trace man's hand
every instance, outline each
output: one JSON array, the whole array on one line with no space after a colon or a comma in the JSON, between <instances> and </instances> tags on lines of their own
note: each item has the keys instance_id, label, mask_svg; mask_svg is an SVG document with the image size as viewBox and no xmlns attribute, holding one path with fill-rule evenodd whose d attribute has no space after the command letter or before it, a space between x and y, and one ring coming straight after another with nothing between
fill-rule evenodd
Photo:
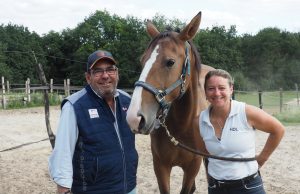
<instances>
[{"instance_id":1,"label":"man's hand","mask_svg":"<svg viewBox=\"0 0 300 194\"><path fill-rule=\"evenodd\" d=\"M70 188L63 187L59 185L57 185L57 193L60 194L64 194L71 193L70 190Z\"/></svg>"}]
</instances>

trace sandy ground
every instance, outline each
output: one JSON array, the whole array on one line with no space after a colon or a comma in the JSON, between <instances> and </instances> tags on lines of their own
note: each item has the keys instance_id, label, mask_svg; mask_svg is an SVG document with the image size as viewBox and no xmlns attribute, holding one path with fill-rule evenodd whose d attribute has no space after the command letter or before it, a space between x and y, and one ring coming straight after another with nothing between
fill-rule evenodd
<instances>
[{"instance_id":1,"label":"sandy ground","mask_svg":"<svg viewBox=\"0 0 300 194\"><path fill-rule=\"evenodd\" d=\"M16 149L4 152L0 152L0 194L48 194L55 193L56 186L51 180L48 174L48 165L47 161L51 151L51 147L49 141L44 141L29 145ZM299 151L300 143L299 139L300 135L300 126L290 126L286 128L286 133L279 147L273 154L269 160L261 170L266 191L271 194L300 194L300 155ZM43 108L30 108L32 109L14 110L0 110L0 151L15 146L34 141L38 141L47 137ZM152 158L150 150L150 136L138 135L136 144L139 154L138 183L137 189L139 194L146 194L159 193L152 165ZM182 170L176 167L172 170L171 179L171 193L179 193L182 180ZM203 171L203 166L196 179L196 184L197 188L195 193L207 194L206 187L206 180ZM57 125L60 111L57 107L51 107L51 126L54 133ZM257 150L261 149L267 137L265 133L257 132Z\"/></svg>"}]
</instances>

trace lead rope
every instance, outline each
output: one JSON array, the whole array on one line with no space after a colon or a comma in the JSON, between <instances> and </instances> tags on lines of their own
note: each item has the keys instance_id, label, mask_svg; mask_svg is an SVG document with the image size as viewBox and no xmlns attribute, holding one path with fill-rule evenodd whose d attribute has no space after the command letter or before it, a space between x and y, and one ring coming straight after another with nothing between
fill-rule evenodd
<instances>
[{"instance_id":1,"label":"lead rope","mask_svg":"<svg viewBox=\"0 0 300 194\"><path fill-rule=\"evenodd\" d=\"M189 147L179 142L176 138L171 135L165 123L165 118L159 118L159 122L161 126L165 129L167 135L170 139L170 140L174 145L186 150L193 153L207 158L211 158L219 160L227 161L238 162L244 162L253 161L257 159L255 157L249 158L236 158L224 157L212 155L205 153L195 149Z\"/></svg>"}]
</instances>

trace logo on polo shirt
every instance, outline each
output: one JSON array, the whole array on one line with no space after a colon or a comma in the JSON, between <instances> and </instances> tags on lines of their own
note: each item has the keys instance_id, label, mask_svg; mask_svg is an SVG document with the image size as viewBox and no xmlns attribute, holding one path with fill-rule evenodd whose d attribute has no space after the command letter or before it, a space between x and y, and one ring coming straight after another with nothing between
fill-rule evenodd
<instances>
[{"instance_id":1,"label":"logo on polo shirt","mask_svg":"<svg viewBox=\"0 0 300 194\"><path fill-rule=\"evenodd\" d=\"M235 127L231 127L230 130L231 131L237 131L239 130Z\"/></svg>"}]
</instances>

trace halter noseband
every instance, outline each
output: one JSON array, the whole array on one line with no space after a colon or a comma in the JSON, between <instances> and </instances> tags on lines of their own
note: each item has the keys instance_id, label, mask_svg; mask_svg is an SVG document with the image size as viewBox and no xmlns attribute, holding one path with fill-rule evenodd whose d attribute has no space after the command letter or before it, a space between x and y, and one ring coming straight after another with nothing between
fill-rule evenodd
<instances>
[{"instance_id":1,"label":"halter noseband","mask_svg":"<svg viewBox=\"0 0 300 194\"><path fill-rule=\"evenodd\" d=\"M179 79L166 89L164 90L155 88L155 87L150 84L143 81L139 81L135 82L134 86L140 86L152 93L155 97L160 107L161 112L159 116L157 117L160 119L165 119L169 110L171 102L166 102L165 97L166 96L179 86L181 86L180 93L178 97L176 98L181 98L185 92L185 90L186 74L190 75L190 63L189 46L190 46L188 42L186 42L185 53L186 56L184 62L182 72Z\"/></svg>"}]
</instances>

